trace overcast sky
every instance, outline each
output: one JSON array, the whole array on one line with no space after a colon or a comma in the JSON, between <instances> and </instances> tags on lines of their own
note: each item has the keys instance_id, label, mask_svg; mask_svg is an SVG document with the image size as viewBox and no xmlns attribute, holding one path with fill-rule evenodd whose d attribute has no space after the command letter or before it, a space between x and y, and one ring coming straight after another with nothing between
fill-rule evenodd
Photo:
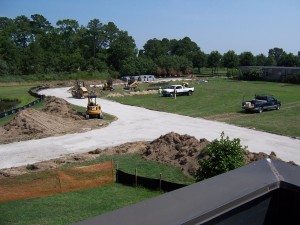
<instances>
[{"instance_id":1,"label":"overcast sky","mask_svg":"<svg viewBox=\"0 0 300 225\"><path fill-rule=\"evenodd\" d=\"M233 50L238 54L245 51L250 51L255 55L262 53L267 55L270 48L278 47L289 53L297 54L300 49L300 0L0 0L0 16L14 19L17 16L24 15L29 18L34 14L39 14L45 17L54 27L59 19L73 19L78 21L80 25L86 26L91 19L98 19L103 23L114 22L119 29L128 31L129 35L133 37L138 48L142 49L147 40L155 38L181 39L188 36L206 53L216 50L223 54L229 50Z\"/></svg>"}]
</instances>

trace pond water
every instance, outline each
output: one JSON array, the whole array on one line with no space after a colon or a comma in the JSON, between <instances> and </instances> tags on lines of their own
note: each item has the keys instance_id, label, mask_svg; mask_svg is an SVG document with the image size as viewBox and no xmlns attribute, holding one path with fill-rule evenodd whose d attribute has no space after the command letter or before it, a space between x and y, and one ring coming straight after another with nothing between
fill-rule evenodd
<instances>
[{"instance_id":1,"label":"pond water","mask_svg":"<svg viewBox=\"0 0 300 225\"><path fill-rule=\"evenodd\" d=\"M0 99L0 113L6 111L10 110L11 109L16 107L20 102L17 100L4 99Z\"/></svg>"}]
</instances>

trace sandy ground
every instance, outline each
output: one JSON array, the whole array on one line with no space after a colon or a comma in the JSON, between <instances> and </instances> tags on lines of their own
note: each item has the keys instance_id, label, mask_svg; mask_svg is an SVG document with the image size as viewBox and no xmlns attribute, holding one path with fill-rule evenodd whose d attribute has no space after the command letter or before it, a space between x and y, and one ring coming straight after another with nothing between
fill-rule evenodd
<instances>
[{"instance_id":1,"label":"sandy ground","mask_svg":"<svg viewBox=\"0 0 300 225\"><path fill-rule=\"evenodd\" d=\"M44 106L39 110L31 108L18 112L13 119L0 128L0 144L10 143L18 141L37 139L53 136L58 136L66 134L84 132L89 130L96 129L106 126L108 122L101 120L86 120L83 115L78 113L72 108L68 102L63 99L54 97L47 96L44 102Z\"/></svg>"},{"instance_id":2,"label":"sandy ground","mask_svg":"<svg viewBox=\"0 0 300 225\"><path fill-rule=\"evenodd\" d=\"M83 153L95 149L102 149L130 142L141 141L151 141L165 134L173 131L180 134L187 134L195 137L199 139L205 138L210 141L214 139L219 138L222 131L231 138L241 138L241 145L246 145L251 152L263 152L270 154L273 150L279 158L285 161L293 161L300 165L300 140L287 137L234 126L219 122L211 121L203 119L177 115L169 113L159 112L142 108L124 105L103 99L99 99L104 112L117 116L119 119L104 128L90 131L83 133L78 133L33 140L0 145L0 168L7 168L35 163L41 161L57 158L69 153ZM67 91L70 88L56 88L41 91L44 94L62 98L73 104L82 106L86 106L86 99L73 99Z\"/></svg>"}]
</instances>

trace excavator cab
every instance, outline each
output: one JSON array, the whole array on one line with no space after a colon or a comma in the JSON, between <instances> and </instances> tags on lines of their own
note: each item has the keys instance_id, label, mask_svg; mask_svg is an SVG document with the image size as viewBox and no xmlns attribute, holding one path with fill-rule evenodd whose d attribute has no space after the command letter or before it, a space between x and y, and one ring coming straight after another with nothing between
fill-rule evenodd
<instances>
[{"instance_id":1,"label":"excavator cab","mask_svg":"<svg viewBox=\"0 0 300 225\"><path fill-rule=\"evenodd\" d=\"M182 86L187 87L189 86L189 83L187 82L182 82Z\"/></svg>"},{"instance_id":2,"label":"excavator cab","mask_svg":"<svg viewBox=\"0 0 300 225\"><path fill-rule=\"evenodd\" d=\"M75 82L75 86L74 86L71 91L72 97L77 98L84 98L88 96L88 91L85 85L84 81L78 80Z\"/></svg>"},{"instance_id":3,"label":"excavator cab","mask_svg":"<svg viewBox=\"0 0 300 225\"><path fill-rule=\"evenodd\" d=\"M127 84L124 85L126 86L122 89L128 91L132 90L135 91L139 91L138 84L138 83L133 77L129 79Z\"/></svg>"},{"instance_id":4,"label":"excavator cab","mask_svg":"<svg viewBox=\"0 0 300 225\"><path fill-rule=\"evenodd\" d=\"M94 117L101 119L103 119L103 115L100 104L97 103L97 96L95 95L89 95L87 96L88 100L87 108L86 113L86 119L88 119Z\"/></svg>"},{"instance_id":5,"label":"excavator cab","mask_svg":"<svg viewBox=\"0 0 300 225\"><path fill-rule=\"evenodd\" d=\"M107 90L112 91L114 90L113 85L113 81L111 78L107 80L103 85L103 91Z\"/></svg>"}]
</instances>

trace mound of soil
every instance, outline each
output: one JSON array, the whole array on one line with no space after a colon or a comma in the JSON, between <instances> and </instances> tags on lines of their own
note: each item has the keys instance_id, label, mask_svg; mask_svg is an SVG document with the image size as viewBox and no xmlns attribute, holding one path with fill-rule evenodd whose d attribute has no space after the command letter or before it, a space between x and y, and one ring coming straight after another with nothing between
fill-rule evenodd
<instances>
[{"instance_id":1,"label":"mound of soil","mask_svg":"<svg viewBox=\"0 0 300 225\"><path fill-rule=\"evenodd\" d=\"M42 107L42 111L52 115L64 118L72 118L76 120L83 120L84 118L77 113L76 110L74 110L68 102L63 99L54 97L52 96L47 96L45 99L45 104L43 108Z\"/></svg>"},{"instance_id":2,"label":"mound of soil","mask_svg":"<svg viewBox=\"0 0 300 225\"><path fill-rule=\"evenodd\" d=\"M101 126L105 126L109 123L101 120L95 122L93 119L89 120L85 120L83 116L78 115L76 111L72 109L69 103L65 100L54 97L47 97L45 100L45 105L41 110L37 110L32 108L25 109L17 113L13 119L0 128L0 143L6 143L25 140L41 138L51 136L60 135L68 133L75 133L82 132L101 127Z\"/></svg>"},{"instance_id":3,"label":"mound of soil","mask_svg":"<svg viewBox=\"0 0 300 225\"><path fill-rule=\"evenodd\" d=\"M134 142L130 143L126 143L115 147L111 147L103 149L98 149L91 151L87 153L73 154L68 154L56 159L49 160L35 163L24 166L8 168L4 169L0 169L0 179L5 178L17 176L28 173L36 172L55 169L60 167L66 164L83 162L90 161L102 155L112 155L119 154L136 153L140 153L140 154L144 151L148 144L148 142Z\"/></svg>"},{"instance_id":4,"label":"mound of soil","mask_svg":"<svg viewBox=\"0 0 300 225\"><path fill-rule=\"evenodd\" d=\"M152 160L167 164L169 164L181 167L184 174L188 175L193 176L199 167L198 161L202 151L210 142L204 138L199 140L194 137L187 135L180 135L176 133L171 132L156 139L150 143L143 154L143 158L148 160Z\"/></svg>"},{"instance_id":5,"label":"mound of soil","mask_svg":"<svg viewBox=\"0 0 300 225\"><path fill-rule=\"evenodd\" d=\"M143 91L130 92L126 93L110 93L106 96L109 97L121 97L128 96L141 95L156 94L157 94L157 90L148 90L146 91L147 90Z\"/></svg>"},{"instance_id":6,"label":"mound of soil","mask_svg":"<svg viewBox=\"0 0 300 225\"><path fill-rule=\"evenodd\" d=\"M208 156L203 150L211 143L205 139L201 139L199 140L194 137L187 135L180 135L176 133L171 132L156 139L149 144L143 154L143 157L148 160L151 160L167 164L175 165L180 167L185 175L194 176L196 172L199 168L199 159L208 159ZM254 153L247 150L245 153L245 160L246 164L262 159L266 158L270 158L273 160L281 160L277 158L275 153L273 152L269 155L265 153Z\"/></svg>"},{"instance_id":7,"label":"mound of soil","mask_svg":"<svg viewBox=\"0 0 300 225\"><path fill-rule=\"evenodd\" d=\"M4 169L0 169L0 179L3 178L15 176L31 172L36 172L58 168L65 164L88 161L92 160L102 155L111 155L120 154L137 153L142 155L144 159L151 160L180 167L185 174L189 176L193 176L199 167L198 162L199 158L206 159L208 157L203 150L210 142L205 139L201 139L199 140L194 137L187 135L182 135L172 132L155 139L151 142L136 142L126 143L118 146L101 149L96 149L85 153L64 155L63 157L46 161L36 163L25 166ZM273 160L279 160L273 152L269 155L265 153L253 153L249 151L245 151L245 158L247 164L264 158L270 158ZM296 165L295 163L291 162L292 164Z\"/></svg>"}]
</instances>

